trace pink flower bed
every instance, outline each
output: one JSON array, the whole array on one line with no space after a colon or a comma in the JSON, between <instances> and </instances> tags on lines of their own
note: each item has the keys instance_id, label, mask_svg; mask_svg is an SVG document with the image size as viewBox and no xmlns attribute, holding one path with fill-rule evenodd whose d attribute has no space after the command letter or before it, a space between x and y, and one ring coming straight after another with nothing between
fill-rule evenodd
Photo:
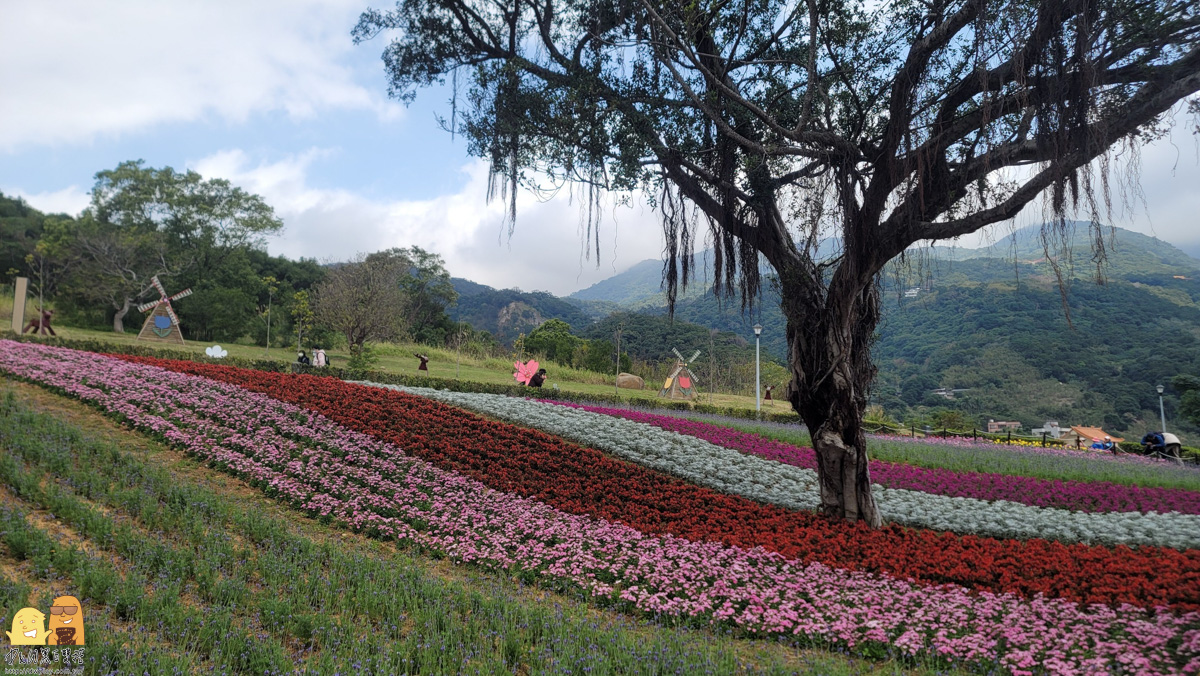
<instances>
[{"instance_id":1,"label":"pink flower bed","mask_svg":"<svg viewBox=\"0 0 1200 676\"><path fill-rule=\"evenodd\" d=\"M406 455L401 449L337 425L321 415L229 385L148 366L67 350L6 342L0 352L0 369L71 394L236 475L287 502L360 531L441 552L456 560L572 585L619 608L690 618L697 623L733 626L755 635L787 635L879 656L890 646L905 654L933 656L982 669L995 667L1021 675L1048 668L1058 674L1106 673L1115 668L1143 674L1196 673L1200 668L1200 614L1091 606L1041 598L1030 601L1008 594L972 593L955 586L923 587L899 580L790 561L777 554L644 534L620 524L564 513L534 500L492 490L480 483Z\"/></svg>"},{"instance_id":2,"label":"pink flower bed","mask_svg":"<svg viewBox=\"0 0 1200 676\"><path fill-rule=\"evenodd\" d=\"M954 497L967 497L985 500L1001 500L1042 507L1051 507L1088 512L1177 512L1185 514L1200 514L1200 493L1183 489L1129 486L1107 482L1090 482L1043 479L990 473L960 472L872 460L869 465L872 481L889 488L901 488ZM616 416L702 439L721 446L774 461L815 470L816 462L814 449L795 446L742 431L709 423L622 409L552 402L603 414Z\"/></svg>"}]
</instances>

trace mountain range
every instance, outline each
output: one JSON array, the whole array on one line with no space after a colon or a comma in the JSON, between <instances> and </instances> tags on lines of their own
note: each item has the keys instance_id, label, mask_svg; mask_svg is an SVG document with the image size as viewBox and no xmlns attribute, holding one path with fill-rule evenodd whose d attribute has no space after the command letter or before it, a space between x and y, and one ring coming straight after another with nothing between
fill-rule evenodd
<instances>
[{"instance_id":1,"label":"mountain range","mask_svg":"<svg viewBox=\"0 0 1200 676\"><path fill-rule=\"evenodd\" d=\"M1200 376L1200 260L1161 240L1118 228L1105 239L1107 258L1097 265L1086 224L1073 223L1064 239L1053 238L1048 251L1038 226L1022 229L990 246L979 248L933 247L911 252L906 266L896 266L883 276L884 311L873 353L880 372L873 386L873 400L899 419L935 408L953 408L982 423L989 419L1020 421L1027 429L1052 419L1065 424L1098 424L1115 433L1138 433L1159 424L1156 386L1183 372ZM607 331L593 323L616 311L637 313L670 325L661 288L662 262L649 260L552 304L550 294L495 297L510 304L505 317L522 316L523 305L536 310L545 319L556 317L566 320L580 336ZM769 282L752 310L744 315L739 300L717 299L706 288L703 264L698 279L678 300L673 320L734 334L753 347L753 324L763 325L763 352L781 362L785 359L784 323L777 293ZM1168 429L1199 432L1172 421L1175 394L1167 390ZM646 360L661 356L662 346L636 346ZM962 390L949 399L934 392L943 388Z\"/></svg>"}]
</instances>

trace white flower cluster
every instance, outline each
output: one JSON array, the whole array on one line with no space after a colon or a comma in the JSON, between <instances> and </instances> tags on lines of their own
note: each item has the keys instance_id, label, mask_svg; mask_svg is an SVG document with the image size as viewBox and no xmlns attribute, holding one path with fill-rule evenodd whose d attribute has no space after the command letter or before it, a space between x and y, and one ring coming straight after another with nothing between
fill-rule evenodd
<instances>
[{"instance_id":1,"label":"white flower cluster","mask_svg":"<svg viewBox=\"0 0 1200 676\"><path fill-rule=\"evenodd\" d=\"M646 424L569 407L491 394L464 393L362 382L425 397L532 428L538 429L713 489L796 510L815 510L819 504L816 472L750 455ZM1038 538L1094 544L1158 545L1181 549L1200 548L1200 516L1175 513L1090 513L1032 506L1006 501L944 496L903 489L890 489L874 484L873 493L884 518L908 526L1006 538Z\"/></svg>"}]
</instances>

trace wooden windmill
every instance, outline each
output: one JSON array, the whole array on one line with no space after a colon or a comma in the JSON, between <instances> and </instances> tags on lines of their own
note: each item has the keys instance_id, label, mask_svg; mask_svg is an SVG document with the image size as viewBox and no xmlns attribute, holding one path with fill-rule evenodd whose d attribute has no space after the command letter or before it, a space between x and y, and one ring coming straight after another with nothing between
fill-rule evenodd
<instances>
[{"instance_id":1,"label":"wooden windmill","mask_svg":"<svg viewBox=\"0 0 1200 676\"><path fill-rule=\"evenodd\" d=\"M138 335L138 340L144 340L185 343L180 329L179 320L171 305L171 301L180 299L193 293L190 288L168 297L156 274L151 281L160 294L160 299L140 305L137 309L140 312L152 311L145 321L141 330Z\"/></svg>"},{"instance_id":2,"label":"wooden windmill","mask_svg":"<svg viewBox=\"0 0 1200 676\"><path fill-rule=\"evenodd\" d=\"M665 381L659 396L666 396L672 399L693 399L696 395L695 385L696 377L687 365L692 362L702 353L697 349L690 358L685 360L676 349L671 348L678 359L674 369Z\"/></svg>"}]
</instances>

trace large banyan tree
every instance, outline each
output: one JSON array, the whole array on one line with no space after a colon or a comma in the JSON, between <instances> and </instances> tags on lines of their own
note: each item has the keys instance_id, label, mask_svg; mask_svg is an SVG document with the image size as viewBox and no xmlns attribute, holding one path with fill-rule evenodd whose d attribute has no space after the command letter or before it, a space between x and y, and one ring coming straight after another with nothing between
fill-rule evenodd
<instances>
[{"instance_id":1,"label":"large banyan tree","mask_svg":"<svg viewBox=\"0 0 1200 676\"><path fill-rule=\"evenodd\" d=\"M1111 208L1109 163L1122 148L1131 151L1164 132L1181 106L1200 113L1194 94L1200 89L1200 7L1195 0L400 0L392 11L366 10L353 34L357 42L383 34L390 41L383 54L392 96L410 102L419 88L450 81L455 93L443 126L466 137L472 153L490 160L496 188L515 220L517 187L582 185L591 206L605 193L643 194L661 215L666 241L665 281L669 302L689 279L691 242L702 225L714 244L715 292L753 300L760 286L760 256L777 272L789 343L790 402L810 429L817 454L822 507L827 515L879 525L881 518L871 494L862 417L873 376L870 348L879 317L880 271L916 243L955 238L1012 218L1040 194L1053 222L1064 223L1067 213L1082 209L1097 224ZM817 256L817 244L829 236L841 244L837 256ZM589 242L597 225L588 209Z\"/></svg>"}]
</instances>

